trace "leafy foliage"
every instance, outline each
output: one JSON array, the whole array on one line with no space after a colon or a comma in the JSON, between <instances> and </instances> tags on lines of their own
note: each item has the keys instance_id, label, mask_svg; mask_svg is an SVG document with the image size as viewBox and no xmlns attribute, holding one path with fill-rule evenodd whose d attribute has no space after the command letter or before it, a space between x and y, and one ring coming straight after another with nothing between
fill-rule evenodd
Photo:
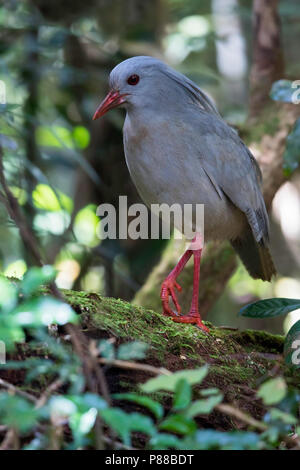
<instances>
[{"instance_id":1,"label":"leafy foliage","mask_svg":"<svg viewBox=\"0 0 300 470\"><path fill-rule=\"evenodd\" d=\"M252 318L267 318L274 317L285 314L300 308L300 299L278 298L273 298L271 299L261 300L243 307L239 313L240 315ZM300 321L297 321L288 332L285 340L284 351L286 363L299 367L300 363L300 345Z\"/></svg>"}]
</instances>

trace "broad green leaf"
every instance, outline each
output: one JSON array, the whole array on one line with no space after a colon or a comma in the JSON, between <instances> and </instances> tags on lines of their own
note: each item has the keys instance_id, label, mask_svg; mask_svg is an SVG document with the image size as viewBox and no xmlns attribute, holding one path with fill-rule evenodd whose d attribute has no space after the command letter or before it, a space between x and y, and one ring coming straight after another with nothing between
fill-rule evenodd
<instances>
[{"instance_id":1,"label":"broad green leaf","mask_svg":"<svg viewBox=\"0 0 300 470\"><path fill-rule=\"evenodd\" d=\"M222 402L223 398L223 397L224 396L222 394L211 396L209 398L205 399L197 400L191 404L191 406L187 409L186 414L188 417L192 418L200 414L208 414L212 412L215 406Z\"/></svg>"},{"instance_id":2,"label":"broad green leaf","mask_svg":"<svg viewBox=\"0 0 300 470\"><path fill-rule=\"evenodd\" d=\"M139 395L135 393L121 393L119 394L115 394L114 393L113 398L121 400L126 400L134 402L150 410L157 419L161 419L163 416L164 410L161 404L146 396Z\"/></svg>"},{"instance_id":3,"label":"broad green leaf","mask_svg":"<svg viewBox=\"0 0 300 470\"><path fill-rule=\"evenodd\" d=\"M300 367L300 319L291 327L286 336L284 346L284 350L285 362L295 367Z\"/></svg>"},{"instance_id":4,"label":"broad green leaf","mask_svg":"<svg viewBox=\"0 0 300 470\"><path fill-rule=\"evenodd\" d=\"M98 348L99 354L104 358L109 359L111 360L115 358L115 349L113 344L108 340L101 340L99 343Z\"/></svg>"},{"instance_id":5,"label":"broad green leaf","mask_svg":"<svg viewBox=\"0 0 300 470\"><path fill-rule=\"evenodd\" d=\"M74 143L71 131L65 127L59 126L45 127L47 126L39 126L36 131L36 138L38 145L49 147L65 148L74 149Z\"/></svg>"},{"instance_id":6,"label":"broad green leaf","mask_svg":"<svg viewBox=\"0 0 300 470\"><path fill-rule=\"evenodd\" d=\"M36 135L37 143L42 146L49 147L64 148L73 149L77 148L79 149L83 149L87 147L90 141L90 134L87 128L83 126L75 126L72 131L65 127L59 126L45 127L47 126L41 126L37 128Z\"/></svg>"},{"instance_id":7,"label":"broad green leaf","mask_svg":"<svg viewBox=\"0 0 300 470\"><path fill-rule=\"evenodd\" d=\"M109 408L99 412L102 418L110 428L111 428L120 436L123 441L125 445L130 445L131 441L130 435L132 431L139 431L149 435L154 435L156 431L152 421L149 417L143 415L138 413L134 413L128 414L118 408Z\"/></svg>"},{"instance_id":8,"label":"broad green leaf","mask_svg":"<svg viewBox=\"0 0 300 470\"><path fill-rule=\"evenodd\" d=\"M56 324L63 325L67 323L78 323L78 317L71 307L66 303L60 301L49 296L45 296L43 297L39 297L23 303L14 310L11 315L16 325L26 327L35 327L45 325Z\"/></svg>"},{"instance_id":9,"label":"broad green leaf","mask_svg":"<svg viewBox=\"0 0 300 470\"><path fill-rule=\"evenodd\" d=\"M101 397L95 394L90 393L86 393L80 396L76 395L66 395L65 397L74 403L79 411L81 412L85 412L89 410L90 408L94 408L98 410L98 411L109 408L108 407L107 402Z\"/></svg>"},{"instance_id":10,"label":"broad green leaf","mask_svg":"<svg viewBox=\"0 0 300 470\"><path fill-rule=\"evenodd\" d=\"M287 391L287 386L285 380L281 377L277 377L267 381L261 385L257 393L257 396L262 399L265 405L272 405L281 402L286 395Z\"/></svg>"},{"instance_id":11,"label":"broad green leaf","mask_svg":"<svg viewBox=\"0 0 300 470\"><path fill-rule=\"evenodd\" d=\"M173 409L176 410L180 410L184 409L190 404L192 393L191 387L189 383L184 379L180 379L177 383L175 389L174 397L173 402Z\"/></svg>"},{"instance_id":12,"label":"broad green leaf","mask_svg":"<svg viewBox=\"0 0 300 470\"><path fill-rule=\"evenodd\" d=\"M90 408L89 410L83 413L79 413L73 414L70 418L69 423L74 435L76 436L78 442L81 436L81 435L85 435L90 432L94 425L97 416L97 412L96 408Z\"/></svg>"},{"instance_id":13,"label":"broad green leaf","mask_svg":"<svg viewBox=\"0 0 300 470\"><path fill-rule=\"evenodd\" d=\"M240 310L239 315L252 318L268 318L286 314L296 309L300 308L300 299L276 298L270 298L272 299L261 300L245 306Z\"/></svg>"},{"instance_id":14,"label":"broad green leaf","mask_svg":"<svg viewBox=\"0 0 300 470\"><path fill-rule=\"evenodd\" d=\"M90 247L93 247L98 245L100 241L97 235L97 228L99 220L96 214L96 206L90 204L79 211L76 215L74 222L74 232L76 237L79 242Z\"/></svg>"},{"instance_id":15,"label":"broad green leaf","mask_svg":"<svg viewBox=\"0 0 300 470\"><path fill-rule=\"evenodd\" d=\"M286 140L286 148L283 156L283 160L284 164L283 167L287 176L288 176L295 170L299 167L300 159L300 117L295 123L292 131L289 135Z\"/></svg>"},{"instance_id":16,"label":"broad green leaf","mask_svg":"<svg viewBox=\"0 0 300 470\"><path fill-rule=\"evenodd\" d=\"M133 341L133 342L121 344L118 349L117 356L117 358L122 360L139 359L144 359L146 355L145 353L149 347L148 345L142 342L138 341Z\"/></svg>"},{"instance_id":17,"label":"broad green leaf","mask_svg":"<svg viewBox=\"0 0 300 470\"><path fill-rule=\"evenodd\" d=\"M156 434L156 429L151 418L142 414L138 413L130 413L128 416L129 421L130 425L130 430L133 431L137 432L141 432L150 436L152 436Z\"/></svg>"},{"instance_id":18,"label":"broad green leaf","mask_svg":"<svg viewBox=\"0 0 300 470\"><path fill-rule=\"evenodd\" d=\"M139 387L145 392L150 393L155 392L159 390L174 391L179 380L184 379L191 385L200 384L208 373L208 368L206 365L198 369L181 371L168 375L161 375L155 378L149 380L144 384Z\"/></svg>"},{"instance_id":19,"label":"broad green leaf","mask_svg":"<svg viewBox=\"0 0 300 470\"><path fill-rule=\"evenodd\" d=\"M28 296L34 293L37 289L39 287L44 284L45 285L54 280L56 275L56 271L51 265L47 265L40 268L36 267L31 268L27 271L21 284L21 288L23 293Z\"/></svg>"},{"instance_id":20,"label":"broad green leaf","mask_svg":"<svg viewBox=\"0 0 300 470\"><path fill-rule=\"evenodd\" d=\"M71 214L73 208L73 202L70 197L58 190L54 191L48 184L39 183L32 192L32 196L35 207L48 211L58 212L59 211L64 210Z\"/></svg>"},{"instance_id":21,"label":"broad green leaf","mask_svg":"<svg viewBox=\"0 0 300 470\"><path fill-rule=\"evenodd\" d=\"M295 88L292 87L292 83L290 80L286 80L282 79L277 81L273 83L270 93L270 96L273 100L291 103L292 101L293 95L295 92Z\"/></svg>"},{"instance_id":22,"label":"broad green leaf","mask_svg":"<svg viewBox=\"0 0 300 470\"><path fill-rule=\"evenodd\" d=\"M179 414L175 414L177 415L172 415L168 417L159 425L159 429L168 431L173 432L184 435L192 433L196 430L196 424L193 420L186 416Z\"/></svg>"}]
</instances>

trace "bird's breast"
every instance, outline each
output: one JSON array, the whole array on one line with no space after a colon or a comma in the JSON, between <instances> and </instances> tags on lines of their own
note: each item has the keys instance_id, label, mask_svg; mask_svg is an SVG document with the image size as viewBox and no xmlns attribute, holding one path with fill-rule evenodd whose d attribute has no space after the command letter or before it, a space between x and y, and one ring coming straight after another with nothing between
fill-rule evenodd
<instances>
[{"instance_id":1,"label":"bird's breast","mask_svg":"<svg viewBox=\"0 0 300 470\"><path fill-rule=\"evenodd\" d=\"M165 203L169 205L178 204L182 205L187 204L204 204L206 238L229 238L240 230L241 219L239 211L225 198L220 197L202 167L195 142L183 123L177 121L176 123L161 119L154 122L133 122L126 118L124 129L124 148L127 165L132 179L142 199L149 207L153 204L161 204Z\"/></svg>"}]
</instances>

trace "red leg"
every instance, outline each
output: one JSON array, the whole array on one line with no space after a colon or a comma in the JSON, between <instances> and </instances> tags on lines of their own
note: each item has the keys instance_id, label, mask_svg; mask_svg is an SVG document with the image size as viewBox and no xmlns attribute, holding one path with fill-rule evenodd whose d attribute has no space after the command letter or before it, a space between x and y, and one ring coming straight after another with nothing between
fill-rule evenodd
<instances>
[{"instance_id":1,"label":"red leg","mask_svg":"<svg viewBox=\"0 0 300 470\"><path fill-rule=\"evenodd\" d=\"M202 322L198 308L199 292L200 265L202 250L201 241L197 235L191 245L194 249L188 249L181 258L178 263L162 284L161 291L161 296L164 314L172 317L175 322L188 323L193 323L195 324L205 331L209 331L207 327ZM194 256L194 268L193 291L191 307L188 314L180 316L181 310L176 294L175 289L181 292L181 287L176 280L178 276L192 255ZM169 305L169 296L171 296L176 308L177 312L174 312ZM196 244L200 241L200 245Z\"/></svg>"},{"instance_id":2,"label":"red leg","mask_svg":"<svg viewBox=\"0 0 300 470\"><path fill-rule=\"evenodd\" d=\"M173 317L181 313L181 309L176 295L175 288L179 291L181 291L181 287L176 280L178 276L181 272L192 255L193 254L192 250L187 249L177 264L167 277L163 282L161 288L161 297L163 309L163 314ZM171 296L177 310L177 314L172 310L169 304L169 296Z\"/></svg>"},{"instance_id":3,"label":"red leg","mask_svg":"<svg viewBox=\"0 0 300 470\"><path fill-rule=\"evenodd\" d=\"M194 269L193 286L193 290L191 306L189 313L186 315L172 317L175 322L186 323L190 323L195 324L203 330L209 333L209 329L202 323L198 305L199 301L199 291L200 269L200 263L201 259L202 249L197 250L193 250L194 260Z\"/></svg>"}]
</instances>

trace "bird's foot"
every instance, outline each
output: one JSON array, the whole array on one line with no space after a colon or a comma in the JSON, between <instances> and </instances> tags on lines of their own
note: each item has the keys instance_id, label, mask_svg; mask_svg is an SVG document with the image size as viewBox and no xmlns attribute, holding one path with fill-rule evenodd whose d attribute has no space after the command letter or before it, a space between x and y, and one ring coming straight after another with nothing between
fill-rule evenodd
<instances>
[{"instance_id":1,"label":"bird's foot","mask_svg":"<svg viewBox=\"0 0 300 470\"><path fill-rule=\"evenodd\" d=\"M199 313L197 312L190 312L186 315L176 316L171 317L174 322L189 324L194 324L202 330L208 333L210 330L203 323Z\"/></svg>"},{"instance_id":2,"label":"bird's foot","mask_svg":"<svg viewBox=\"0 0 300 470\"><path fill-rule=\"evenodd\" d=\"M167 277L163 282L161 288L161 292L160 296L162 301L163 310L163 314L175 318L179 316L181 312L181 308L178 301L175 289L180 292L182 289L180 285L179 285L174 277ZM169 303L169 297L171 297L176 308L177 312L173 311Z\"/></svg>"}]
</instances>

